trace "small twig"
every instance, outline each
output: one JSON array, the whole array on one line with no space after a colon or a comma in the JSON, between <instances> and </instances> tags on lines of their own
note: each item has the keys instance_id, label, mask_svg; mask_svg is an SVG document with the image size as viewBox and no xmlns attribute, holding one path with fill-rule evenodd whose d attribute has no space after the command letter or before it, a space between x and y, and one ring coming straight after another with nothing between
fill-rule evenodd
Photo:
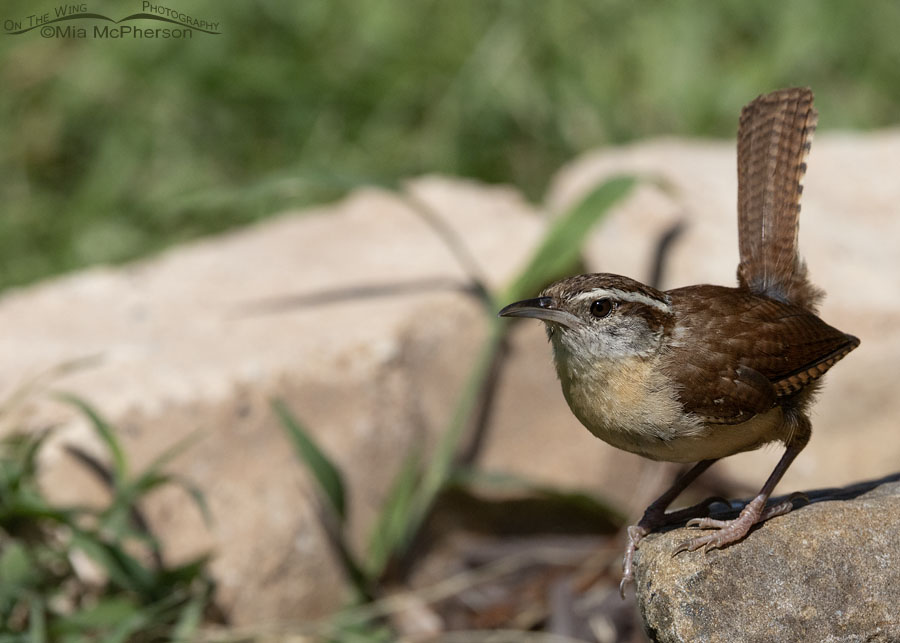
<instances>
[{"instance_id":1,"label":"small twig","mask_svg":"<svg viewBox=\"0 0 900 643\"><path fill-rule=\"evenodd\" d=\"M477 287L449 278L436 277L418 279L402 282L375 284L367 284L319 290L307 293L268 298L253 302L242 304L236 312L241 316L274 313L301 308L312 308L357 300L431 292L441 290L458 292L481 298L481 294Z\"/></svg>"},{"instance_id":2,"label":"small twig","mask_svg":"<svg viewBox=\"0 0 900 643\"><path fill-rule=\"evenodd\" d=\"M662 284L665 270L673 244L684 231L687 227L684 220L679 220L665 231L658 240L655 249L648 282L651 287L659 289Z\"/></svg>"},{"instance_id":3,"label":"small twig","mask_svg":"<svg viewBox=\"0 0 900 643\"><path fill-rule=\"evenodd\" d=\"M437 213L432 207L408 189L401 197L410 207L432 230L443 242L471 281L474 290L486 305L491 305L492 301L484 274L479 265L461 238Z\"/></svg>"},{"instance_id":4,"label":"small twig","mask_svg":"<svg viewBox=\"0 0 900 643\"><path fill-rule=\"evenodd\" d=\"M507 331L502 336L494 353L472 413L472 423L467 441L459 450L455 459L455 467L461 467L470 466L477 461L486 440L491 417L494 408L497 388L509 351L509 336Z\"/></svg>"}]
</instances>

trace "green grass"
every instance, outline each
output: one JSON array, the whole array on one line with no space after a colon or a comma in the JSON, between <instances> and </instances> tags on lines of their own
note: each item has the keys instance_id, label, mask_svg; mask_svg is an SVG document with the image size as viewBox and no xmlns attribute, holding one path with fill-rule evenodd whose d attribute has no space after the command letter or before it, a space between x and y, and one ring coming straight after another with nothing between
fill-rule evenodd
<instances>
[{"instance_id":1,"label":"green grass","mask_svg":"<svg viewBox=\"0 0 900 643\"><path fill-rule=\"evenodd\" d=\"M75 397L61 397L86 415L100 442L107 448L112 464L107 466L83 450L67 446L68 454L104 482L110 497L99 507L61 506L48 500L39 482L39 454L49 434L6 433L0 440L0 640L4 643L81 643L92 640L107 643L151 643L155 641L191 640L212 602L214 585L207 571L207 555L179 565L166 565L159 541L139 510L140 502L159 487L175 484L183 486L206 514L202 494L186 480L164 472L164 467L187 446L180 442L156 458L143 472L131 473L115 429L92 408Z\"/></svg>"},{"instance_id":2,"label":"green grass","mask_svg":"<svg viewBox=\"0 0 900 643\"><path fill-rule=\"evenodd\" d=\"M518 185L531 199L540 199L555 169L585 149L659 135L733 136L739 106L761 92L789 84L809 84L816 90L824 129L877 127L896 123L900 103L900 5L890 0L855 3L833 0L776 3L606 0L490 1L477 0L367 3L348 0L228 3L196 0L178 8L192 15L221 22L222 35L197 35L190 41L43 40L37 32L0 39L0 289L92 263L125 261L181 241L260 219L287 208L328 200L361 183L438 172ZM0 19L19 18L56 4L17 0L5 2ZM99 0L88 9L118 17L140 8Z\"/></svg>"}]
</instances>

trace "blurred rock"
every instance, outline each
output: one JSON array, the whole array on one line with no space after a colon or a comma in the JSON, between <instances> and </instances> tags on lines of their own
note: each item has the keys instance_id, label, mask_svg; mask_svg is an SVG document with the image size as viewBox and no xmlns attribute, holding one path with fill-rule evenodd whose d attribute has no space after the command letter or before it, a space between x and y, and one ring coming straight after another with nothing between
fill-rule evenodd
<instances>
[{"instance_id":1,"label":"blurred rock","mask_svg":"<svg viewBox=\"0 0 900 643\"><path fill-rule=\"evenodd\" d=\"M428 447L447 424L487 328L481 304L459 290L467 281L454 256L401 195L363 189L339 203L175 249L143 262L119 268L98 268L4 294L0 306L0 400L8 396L19 384L69 359L99 356L53 382L53 387L81 395L123 431L121 437L135 472L176 441L197 430L201 437L171 466L205 491L214 522L208 529L184 492L167 488L154 495L146 508L151 523L164 540L168 560L176 561L212 549L222 604L237 624L321 617L342 603L343 578L327 547L310 502L311 485L269 406L271 397L282 397L344 472L350 498L350 537L364 553L373 522L396 470L413 447ZM568 414L546 354L546 342L540 327L523 325L515 335L511 366L500 385L497 421L504 431L488 436L486 467L521 473L552 484L612 487L617 475L636 483L641 471L602 461L600 445ZM509 281L543 233L544 220L512 190L430 177L412 182L407 189L461 236L493 288ZM81 445L106 458L82 417L45 396L35 395L17 413L0 418L5 427L61 425L60 440ZM57 451L47 457L45 483L51 495L62 503L102 497L104 490L71 459ZM413 288L390 296L389 288L406 285Z\"/></svg>"},{"instance_id":2,"label":"blurred rock","mask_svg":"<svg viewBox=\"0 0 900 643\"><path fill-rule=\"evenodd\" d=\"M208 530L180 491L169 489L154 496L147 511L173 561L212 548L223 605L239 624L320 617L341 603L342 578L326 547L308 498L312 487L269 407L270 397L281 396L347 475L352 542L361 552L394 472L412 445L430 445L445 426L486 331L481 304L460 290L467 278L449 249L401 195L363 188L339 203L263 222L257 226L180 247L130 266L94 269L4 294L0 304L0 400L26 380L67 360L97 354L99 361L62 377L53 386L82 396L119 427L134 470L195 429L203 437L172 465L206 491L214 520ZM801 240L815 281L831 293L823 309L825 320L862 338L862 346L828 374L822 400L815 410L813 441L787 474L783 488L832 485L891 472L900 460L900 436L890 422L898 413L893 374L900 355L900 255L894 247L900 232L899 201L900 133L816 137L806 184ZM588 154L560 172L548 199L548 210L561 212L601 179L616 172L645 172L664 177L671 189L645 186L617 207L589 240L589 266L646 279L658 239L675 220L686 219L689 228L675 244L666 277L668 287L699 281L733 284L736 261L734 144L663 141ZM672 468L620 452L591 437L570 414L560 392L540 323L517 325L480 462L486 469L525 475L544 483L589 489L636 516L665 483ZM527 259L547 226L542 215L513 190L433 177L413 181L405 188L462 238L491 288L506 284ZM39 395L26 406L0 419L4 427L62 425L61 439L97 447L82 417ZM48 458L46 484L59 501L81 501L104 492L59 452ZM751 490L759 487L781 453L777 448L717 464Z\"/></svg>"},{"instance_id":3,"label":"blurred rock","mask_svg":"<svg viewBox=\"0 0 900 643\"><path fill-rule=\"evenodd\" d=\"M889 481L860 485L844 490L825 492L811 504L758 526L743 541L721 550L686 552L673 556L674 548L698 532L683 528L647 537L640 546L636 569L636 593L648 635L658 642L713 641L874 641L892 642L900 640L900 499L900 484L896 475Z\"/></svg>"},{"instance_id":4,"label":"blurred rock","mask_svg":"<svg viewBox=\"0 0 900 643\"><path fill-rule=\"evenodd\" d=\"M0 400L30 377L72 358L98 354L99 360L53 383L84 398L118 426L135 471L185 435L199 430L201 437L173 466L205 491L214 522L208 530L183 493L173 488L160 492L147 507L151 523L164 538L168 558L176 561L212 548L222 603L237 624L322 616L341 604L342 577L327 548L309 500L312 487L269 406L270 397L281 396L346 474L350 497L352 537L361 550L393 473L414 444L427 444L445 426L461 384L472 365L486 326L480 304L458 290L467 280L449 250L403 198L383 191L360 190L339 204L265 222L259 226L180 247L140 263L120 268L99 268L5 294L0 304ZM509 279L528 248L538 241L543 225L532 209L513 191L439 179L422 179L408 189L461 233L493 285ZM71 410L39 396L4 424L65 425L60 439L98 448L86 423ZM60 502L79 502L103 492L69 459L58 453L47 463L46 488ZM328 298L349 288L365 292L420 281L428 283L395 296Z\"/></svg>"}]
</instances>

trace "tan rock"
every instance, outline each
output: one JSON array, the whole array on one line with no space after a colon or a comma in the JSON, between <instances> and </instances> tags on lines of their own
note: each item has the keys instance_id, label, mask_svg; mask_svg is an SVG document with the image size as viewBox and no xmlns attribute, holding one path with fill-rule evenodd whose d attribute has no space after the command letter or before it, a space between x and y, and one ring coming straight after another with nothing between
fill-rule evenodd
<instances>
[{"instance_id":1,"label":"tan rock","mask_svg":"<svg viewBox=\"0 0 900 643\"><path fill-rule=\"evenodd\" d=\"M100 357L54 381L54 387L81 395L117 426L135 471L182 437L196 431L201 438L172 465L205 491L214 522L208 530L184 493L172 488L157 494L147 508L151 523L163 537L168 558L176 561L212 548L221 601L237 624L322 616L341 604L343 581L322 536L310 503L311 485L269 407L270 397L282 397L346 474L350 505L350 538L363 553L377 512L398 465L414 445L428 444L446 426L487 327L480 303L452 289L427 288L398 295L308 305L308 295L426 280L462 285L466 278L448 249L398 195L366 189L333 206L275 220L241 231L188 245L124 268L99 268L8 293L0 301L0 397L5 397L21 382L67 360L93 355ZM609 486L620 467L597 466L600 446L569 415L553 378L540 328L523 326L516 336L513 365L501 385L499 413L505 416L486 447L486 465L561 484ZM411 192L461 235L492 288L508 282L538 240L545 224L535 211L511 190L431 177L410 184ZM62 424L61 438L103 454L84 420L67 407L36 394L20 413L2 418L7 426ZM103 497L103 490L68 458L55 451L48 459L46 487L60 503ZM534 398L524 401L513 390L526 380ZM562 431L564 437L551 450L544 447ZM517 369L522 359L540 368Z\"/></svg>"},{"instance_id":2,"label":"tan rock","mask_svg":"<svg viewBox=\"0 0 900 643\"><path fill-rule=\"evenodd\" d=\"M62 362L90 354L100 358L54 383L84 398L121 428L124 444L136 471L183 436L198 430L202 438L174 464L206 493L214 520L209 531L178 490L163 491L149 506L150 521L164 538L169 559L180 559L212 547L222 602L237 624L323 615L341 603L340 574L325 545L309 501L311 487L269 407L269 397L281 395L346 474L351 500L351 536L361 549L394 471L415 442L430 440L445 424L462 382L474 360L485 327L479 304L455 290L431 288L393 297L355 298L325 305L288 305L279 311L261 307L297 296L431 279L464 285L464 275L445 245L401 197L380 191L363 190L334 206L273 220L252 228L178 248L130 267L95 269L6 294L0 302L0 399L24 380ZM514 191L434 178L412 183L410 191L447 218L448 225L465 231L466 242L492 283L504 283L542 232L541 220ZM36 426L65 424L62 440L98 447L84 421L69 408L36 395L23 413L3 420ZM58 454L50 458L46 485L60 502L81 501L98 490L74 464Z\"/></svg>"}]
</instances>

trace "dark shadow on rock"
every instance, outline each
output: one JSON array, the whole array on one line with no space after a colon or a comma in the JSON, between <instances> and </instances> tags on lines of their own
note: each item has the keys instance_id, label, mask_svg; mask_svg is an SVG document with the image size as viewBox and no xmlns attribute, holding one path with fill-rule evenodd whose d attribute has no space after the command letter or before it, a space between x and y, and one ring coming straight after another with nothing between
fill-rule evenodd
<instances>
[{"instance_id":1,"label":"dark shadow on rock","mask_svg":"<svg viewBox=\"0 0 900 643\"><path fill-rule=\"evenodd\" d=\"M851 500L874 490L883 485L900 481L900 471L877 479L859 482L843 487L824 488L799 493L799 498L797 492L771 497L768 504L776 504L792 499L795 505L794 511L810 504L815 504L827 501L842 501ZM730 503L713 503L709 516L719 519L728 519L736 517L745 506L749 503L749 499L732 500ZM663 533L683 528L686 521L682 521L657 529L656 533ZM758 529L762 523L753 526L752 531Z\"/></svg>"}]
</instances>

